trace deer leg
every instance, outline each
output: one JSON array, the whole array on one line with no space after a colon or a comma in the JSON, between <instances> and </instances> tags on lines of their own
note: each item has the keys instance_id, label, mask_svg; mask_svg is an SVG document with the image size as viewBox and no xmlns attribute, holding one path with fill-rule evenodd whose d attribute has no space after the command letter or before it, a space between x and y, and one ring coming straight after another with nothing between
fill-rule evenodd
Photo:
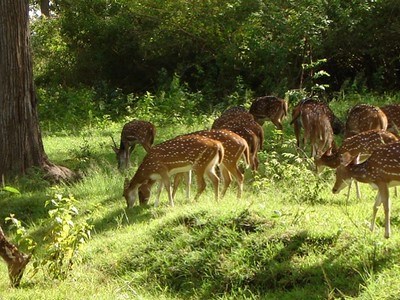
<instances>
[{"instance_id":1,"label":"deer leg","mask_svg":"<svg viewBox=\"0 0 400 300\"><path fill-rule=\"evenodd\" d=\"M179 173L175 175L174 180L172 195L174 199L175 198L176 192L179 185L182 180L182 176L183 177L185 178L186 190L186 197L188 201L190 198L190 190L191 186L192 176L191 177L192 172L190 169L188 172L184 173Z\"/></svg>"},{"instance_id":2,"label":"deer leg","mask_svg":"<svg viewBox=\"0 0 400 300\"><path fill-rule=\"evenodd\" d=\"M174 200L172 193L172 189L170 180L168 176L166 176L163 179L164 186L165 186L167 191L170 204L171 207L174 207ZM162 184L161 185L162 187Z\"/></svg>"},{"instance_id":3,"label":"deer leg","mask_svg":"<svg viewBox=\"0 0 400 300\"><path fill-rule=\"evenodd\" d=\"M388 186L385 184L381 184L379 187L379 192L381 196L381 200L383 204L385 216L385 232L384 237L389 239L391 230L390 227L390 207L389 190Z\"/></svg>"},{"instance_id":4,"label":"deer leg","mask_svg":"<svg viewBox=\"0 0 400 300\"><path fill-rule=\"evenodd\" d=\"M147 143L143 143L142 145L146 152L148 153L150 151L151 147L152 146Z\"/></svg>"},{"instance_id":5,"label":"deer leg","mask_svg":"<svg viewBox=\"0 0 400 300\"><path fill-rule=\"evenodd\" d=\"M185 172L186 182L186 195L188 201L190 198L190 193L192 178L192 170L189 170L186 174Z\"/></svg>"},{"instance_id":6,"label":"deer leg","mask_svg":"<svg viewBox=\"0 0 400 300\"><path fill-rule=\"evenodd\" d=\"M276 120L273 119L271 120L273 124L274 124L277 129L282 131L283 129L283 127L281 123L280 119L276 119Z\"/></svg>"},{"instance_id":7,"label":"deer leg","mask_svg":"<svg viewBox=\"0 0 400 300\"><path fill-rule=\"evenodd\" d=\"M380 191L378 191L375 202L373 206L373 212L371 225L370 230L373 231L374 231L376 216L378 209L381 203L382 203Z\"/></svg>"},{"instance_id":8,"label":"deer leg","mask_svg":"<svg viewBox=\"0 0 400 300\"><path fill-rule=\"evenodd\" d=\"M235 165L234 167L230 169L230 174L232 174L236 181L238 185L237 198L240 199L243 191L243 184L244 176L237 166Z\"/></svg>"},{"instance_id":9,"label":"deer leg","mask_svg":"<svg viewBox=\"0 0 400 300\"><path fill-rule=\"evenodd\" d=\"M361 199L361 192L360 191L358 182L356 180L355 184L356 190L357 199Z\"/></svg>"},{"instance_id":10,"label":"deer leg","mask_svg":"<svg viewBox=\"0 0 400 300\"><path fill-rule=\"evenodd\" d=\"M346 202L348 202L350 196L350 192L353 181L352 179L349 183L348 188L346 199Z\"/></svg>"},{"instance_id":11,"label":"deer leg","mask_svg":"<svg viewBox=\"0 0 400 300\"><path fill-rule=\"evenodd\" d=\"M197 188L197 193L194 199L196 201L204 190L206 186L206 184L202 173L196 172Z\"/></svg>"},{"instance_id":12,"label":"deer leg","mask_svg":"<svg viewBox=\"0 0 400 300\"><path fill-rule=\"evenodd\" d=\"M218 203L219 197L219 183L220 179L219 178L216 174L214 168L211 169L207 171L207 176L209 177L212 182L214 189L214 193L215 199Z\"/></svg>"},{"instance_id":13,"label":"deer leg","mask_svg":"<svg viewBox=\"0 0 400 300\"><path fill-rule=\"evenodd\" d=\"M221 198L224 197L225 194L231 182L231 177L230 173L224 165L221 165L220 167L221 175L223 182L223 188L221 194Z\"/></svg>"},{"instance_id":14,"label":"deer leg","mask_svg":"<svg viewBox=\"0 0 400 300\"><path fill-rule=\"evenodd\" d=\"M182 179L183 173L178 173L174 176L174 180L173 187L172 196L175 197L176 193L177 190L180 183Z\"/></svg>"},{"instance_id":15,"label":"deer leg","mask_svg":"<svg viewBox=\"0 0 400 300\"><path fill-rule=\"evenodd\" d=\"M159 203L160 196L163 186L166 183L162 181L162 180L158 182L157 194L156 199L154 205L156 207L158 207Z\"/></svg>"}]
</instances>

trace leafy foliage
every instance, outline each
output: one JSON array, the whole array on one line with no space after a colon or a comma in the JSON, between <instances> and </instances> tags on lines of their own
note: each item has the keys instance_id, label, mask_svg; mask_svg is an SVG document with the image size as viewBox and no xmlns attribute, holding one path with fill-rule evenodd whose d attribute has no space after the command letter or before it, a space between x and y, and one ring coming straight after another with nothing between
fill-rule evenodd
<instances>
[{"instance_id":1,"label":"leafy foliage","mask_svg":"<svg viewBox=\"0 0 400 300\"><path fill-rule=\"evenodd\" d=\"M50 277L56 279L65 279L69 272L75 264L79 263L81 259L79 251L81 246L91 237L91 230L93 226L88 224L86 220L76 221L75 220L79 213L75 205L76 200L72 195L66 197L56 191L53 199L46 202L46 206L50 206L48 223L49 229L48 235L45 236L44 240L47 244L45 252L45 257L38 263L36 267L41 266Z\"/></svg>"},{"instance_id":2,"label":"leafy foliage","mask_svg":"<svg viewBox=\"0 0 400 300\"><path fill-rule=\"evenodd\" d=\"M355 82L359 89L365 87L377 90L398 89L399 46L397 13L400 9L395 0L387 1L337 0L329 2L305 0L300 1L218 0L202 1L172 0L165 1L149 0L116 0L74 1L58 0L53 7L54 18L37 18L32 21L36 82L43 87L50 85L77 86L84 84L96 91L96 109L105 103L108 110L114 109L122 113L126 104L134 107L136 95L148 92L155 94L176 85L177 78L183 87L194 94L201 90L202 98L188 99L183 103L189 107L198 107L198 100L203 108L227 101L226 97L236 92L237 78L241 78L242 84L257 95L273 94L282 95L289 89L315 88L330 93ZM115 92L127 95L134 93L133 97L112 97Z\"/></svg>"}]
</instances>

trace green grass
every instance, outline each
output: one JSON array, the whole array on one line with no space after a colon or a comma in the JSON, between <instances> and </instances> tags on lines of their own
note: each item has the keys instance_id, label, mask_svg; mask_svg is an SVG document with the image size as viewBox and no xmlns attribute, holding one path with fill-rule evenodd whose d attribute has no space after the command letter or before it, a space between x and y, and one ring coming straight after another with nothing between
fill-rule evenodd
<instances>
[{"instance_id":1,"label":"green grass","mask_svg":"<svg viewBox=\"0 0 400 300\"><path fill-rule=\"evenodd\" d=\"M178 191L174 207L169 207L165 191L157 208L152 205L125 210L126 204L122 196L122 187L125 176L132 176L145 151L138 146L133 153L132 167L125 175L116 171L116 162L111 147L110 133L118 140L122 123L111 123L105 128L90 128L72 136L56 134L44 136L45 149L52 161L74 168L79 168L84 176L80 182L59 188L65 196L72 194L77 200L78 218L94 225L91 238L80 250L81 262L75 264L65 280L50 279L44 269L33 275L33 263L29 264L19 289L10 288L5 263L0 265L0 299L336 299L395 299L400 297L400 223L398 199L392 195L392 238L383 239L383 209L379 209L376 232L371 233L368 227L376 191L365 185L361 185L362 199L356 199L354 189L348 202L344 192L338 195L331 194L335 174L329 170L317 177L309 167L309 162L295 152L292 132L288 118L285 122L285 142L273 134L273 126L265 125L266 145L261 157L260 173L254 176L247 170L244 195L240 201L236 199L235 183L230 187L225 198L215 203L210 185L197 202L186 201L183 189ZM21 191L20 195L4 193L0 195L0 220L12 213L21 221L38 245L32 262L45 256L46 242L42 240L48 233L46 202L54 197L54 191L37 173L11 183ZM157 142L178 134L205 128L204 123L187 126L168 126L158 130ZM12 241L17 237L6 224L4 228Z\"/></svg>"}]
</instances>

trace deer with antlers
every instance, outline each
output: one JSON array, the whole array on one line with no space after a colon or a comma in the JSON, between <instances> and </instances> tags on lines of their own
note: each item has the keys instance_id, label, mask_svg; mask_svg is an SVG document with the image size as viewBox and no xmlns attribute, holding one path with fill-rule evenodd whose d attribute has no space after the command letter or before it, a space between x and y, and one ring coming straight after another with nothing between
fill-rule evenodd
<instances>
[{"instance_id":1,"label":"deer with antlers","mask_svg":"<svg viewBox=\"0 0 400 300\"><path fill-rule=\"evenodd\" d=\"M378 191L373 208L372 220L370 230L374 230L377 211L380 205L383 204L385 216L385 229L384 238L390 238L390 210L389 187L400 184L400 142L393 143L381 146L375 150L367 160L361 163L357 164L356 159L347 164L341 164L336 170L336 180L332 190L334 194L338 193L353 179L363 183L367 183L378 189Z\"/></svg>"},{"instance_id":2,"label":"deer with antlers","mask_svg":"<svg viewBox=\"0 0 400 300\"><path fill-rule=\"evenodd\" d=\"M130 161L130 156L134 149L136 144L141 144L148 153L153 144L156 132L156 128L151 122L139 120L133 120L133 121L126 123L123 127L121 134L120 145L119 149L113 138L112 137L113 144L112 148L116 154L119 169L122 170L129 167Z\"/></svg>"},{"instance_id":3,"label":"deer with antlers","mask_svg":"<svg viewBox=\"0 0 400 300\"><path fill-rule=\"evenodd\" d=\"M351 108L349 112L346 120L344 137L346 138L352 136L361 132L373 129L381 129L386 130L388 126L388 122L387 118L385 114L379 107L367 104L358 104Z\"/></svg>"},{"instance_id":4,"label":"deer with antlers","mask_svg":"<svg viewBox=\"0 0 400 300\"><path fill-rule=\"evenodd\" d=\"M133 206L138 196L139 188L153 181L160 181L159 189L155 203L156 207L159 202L159 198L162 186L165 186L168 193L170 205L174 206L170 177L175 174L179 173L192 171L195 173L198 187L195 199L199 197L206 187L204 177L206 174L213 183L215 199L218 200L219 196L219 192L218 187L219 183L219 179L215 172L215 167L220 164L224 156L224 150L222 143L199 135L193 135L191 136L182 136L166 141L151 148L143 160L130 182L126 179L123 194L126 200L128 209Z\"/></svg>"},{"instance_id":5,"label":"deer with antlers","mask_svg":"<svg viewBox=\"0 0 400 300\"><path fill-rule=\"evenodd\" d=\"M287 116L288 110L288 103L283 99L273 96L264 96L255 99L252 103L248 112L254 116L254 120L262 126L266 120L270 120L275 126L278 130L283 130L282 119Z\"/></svg>"}]
</instances>

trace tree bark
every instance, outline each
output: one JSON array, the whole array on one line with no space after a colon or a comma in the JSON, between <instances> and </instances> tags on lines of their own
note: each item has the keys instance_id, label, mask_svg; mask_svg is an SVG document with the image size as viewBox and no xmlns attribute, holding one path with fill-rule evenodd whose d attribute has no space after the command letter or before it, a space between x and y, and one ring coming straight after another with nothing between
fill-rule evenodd
<instances>
[{"instance_id":1,"label":"tree bark","mask_svg":"<svg viewBox=\"0 0 400 300\"><path fill-rule=\"evenodd\" d=\"M68 169L54 165L48 159L44 151L39 125L36 99L33 80L32 57L30 49L29 16L29 0L0 0L0 135L1 139L0 148L0 174L7 178L18 175L23 175L30 167L38 167L45 171L49 178L58 181L71 179L74 174Z\"/></svg>"}]
</instances>

